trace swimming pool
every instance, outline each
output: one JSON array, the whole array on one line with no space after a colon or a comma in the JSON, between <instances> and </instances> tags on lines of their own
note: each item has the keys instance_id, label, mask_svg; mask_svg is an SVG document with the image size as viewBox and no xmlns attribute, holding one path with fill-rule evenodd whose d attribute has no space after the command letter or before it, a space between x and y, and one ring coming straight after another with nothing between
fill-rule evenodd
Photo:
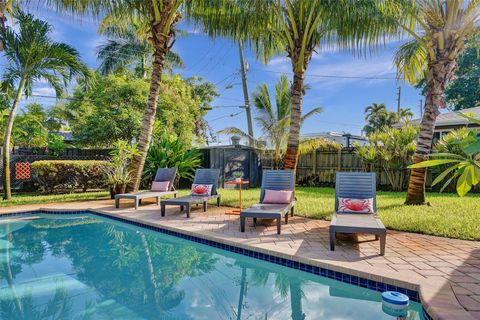
<instances>
[{"instance_id":1,"label":"swimming pool","mask_svg":"<svg viewBox=\"0 0 480 320\"><path fill-rule=\"evenodd\" d=\"M59 214L32 214L0 218L0 319L241 319L396 319L382 311L381 296L379 292L249 257L91 214L57 215ZM422 308L419 303L411 302L408 319L422 319Z\"/></svg>"}]
</instances>

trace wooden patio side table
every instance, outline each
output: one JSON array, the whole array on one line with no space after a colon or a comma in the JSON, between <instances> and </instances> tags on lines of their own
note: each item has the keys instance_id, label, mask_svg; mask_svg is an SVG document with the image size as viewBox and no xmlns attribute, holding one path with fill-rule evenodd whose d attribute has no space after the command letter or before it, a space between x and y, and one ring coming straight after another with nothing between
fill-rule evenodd
<instances>
[{"instance_id":1,"label":"wooden patio side table","mask_svg":"<svg viewBox=\"0 0 480 320\"><path fill-rule=\"evenodd\" d=\"M226 181L225 184L232 185L238 185L239 187L239 209L233 209L229 211L226 211L225 214L232 215L240 215L240 213L243 207L242 206L242 187L243 185L247 185L249 184L249 180L245 180L242 179L238 180Z\"/></svg>"}]
</instances>

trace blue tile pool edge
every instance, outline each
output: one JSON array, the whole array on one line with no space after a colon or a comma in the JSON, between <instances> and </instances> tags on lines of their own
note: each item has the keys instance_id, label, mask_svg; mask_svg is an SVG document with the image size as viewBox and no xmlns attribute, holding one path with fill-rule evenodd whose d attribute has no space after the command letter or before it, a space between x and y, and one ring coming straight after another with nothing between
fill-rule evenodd
<instances>
[{"instance_id":1,"label":"blue tile pool edge","mask_svg":"<svg viewBox=\"0 0 480 320\"><path fill-rule=\"evenodd\" d=\"M35 210L5 213L1 213L0 217L17 216L21 216L35 214L91 214L118 221L137 226L150 230L213 247L261 260L284 266L290 268L332 279L372 290L379 292L390 291L397 291L405 294L413 301L421 303L418 292L417 291L372 280L308 264L279 257L272 255L238 247L203 238L198 237L152 225L104 213L94 210L52 210L41 209ZM433 320L433 319L422 305L423 315L426 320Z\"/></svg>"}]
</instances>

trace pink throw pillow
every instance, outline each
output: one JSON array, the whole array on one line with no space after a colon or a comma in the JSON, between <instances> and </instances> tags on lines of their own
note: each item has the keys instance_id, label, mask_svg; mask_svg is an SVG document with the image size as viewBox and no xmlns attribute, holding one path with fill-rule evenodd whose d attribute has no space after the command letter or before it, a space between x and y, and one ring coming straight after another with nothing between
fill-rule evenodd
<instances>
[{"instance_id":1,"label":"pink throw pillow","mask_svg":"<svg viewBox=\"0 0 480 320\"><path fill-rule=\"evenodd\" d=\"M151 191L156 192L164 192L169 191L170 181L153 181L151 187Z\"/></svg>"},{"instance_id":2,"label":"pink throw pillow","mask_svg":"<svg viewBox=\"0 0 480 320\"><path fill-rule=\"evenodd\" d=\"M373 202L373 198L364 199L342 198L339 197L338 200L339 201L338 208L338 212L349 213L374 213Z\"/></svg>"},{"instance_id":3,"label":"pink throw pillow","mask_svg":"<svg viewBox=\"0 0 480 320\"><path fill-rule=\"evenodd\" d=\"M212 191L213 185L209 184L192 184L191 195L198 196L210 196Z\"/></svg>"},{"instance_id":4,"label":"pink throw pillow","mask_svg":"<svg viewBox=\"0 0 480 320\"><path fill-rule=\"evenodd\" d=\"M291 202L292 196L292 191L290 190L272 190L266 189L262 203L271 204L288 204Z\"/></svg>"}]
</instances>

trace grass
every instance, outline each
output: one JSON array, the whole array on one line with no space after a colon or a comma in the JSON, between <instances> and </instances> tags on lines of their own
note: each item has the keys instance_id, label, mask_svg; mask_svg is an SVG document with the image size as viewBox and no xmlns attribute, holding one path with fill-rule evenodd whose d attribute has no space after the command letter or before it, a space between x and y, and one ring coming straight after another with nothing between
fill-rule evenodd
<instances>
[{"instance_id":1,"label":"grass","mask_svg":"<svg viewBox=\"0 0 480 320\"><path fill-rule=\"evenodd\" d=\"M387 228L397 230L470 240L480 240L480 195L470 194L462 199L455 194L427 193L427 199L432 206L404 206L405 193L383 192L377 192L377 205L378 213ZM302 215L313 218L330 220L334 207L334 188L296 187L297 202L295 211L297 215ZM221 191L223 204L231 206L238 206L238 190L231 190L225 189ZM259 189L250 189L243 192L244 206L249 206L259 200Z\"/></svg>"},{"instance_id":2,"label":"grass","mask_svg":"<svg viewBox=\"0 0 480 320\"><path fill-rule=\"evenodd\" d=\"M97 191L95 192L75 193L67 194L45 195L20 194L14 194L11 200L0 200L0 207L6 207L20 205L62 202L81 201L86 200L90 200L109 199L109 192L105 191Z\"/></svg>"},{"instance_id":3,"label":"grass","mask_svg":"<svg viewBox=\"0 0 480 320\"><path fill-rule=\"evenodd\" d=\"M427 198L431 206L404 206L405 193L377 192L377 206L379 215L387 228L396 230L407 231L460 239L473 240L480 240L480 195L471 194L461 199L455 194L428 193ZM295 214L313 218L330 220L333 210L334 188L296 187L297 202ZM108 198L108 192L90 192L86 193L79 193L59 195L44 195L34 196L30 194L21 194L15 195L11 201L0 201L0 207L39 203L76 201ZM222 204L233 207L238 206L238 190L222 189ZM257 202L259 197L259 188L249 189L243 191L244 207L247 207ZM189 190L180 190L180 195L188 194Z\"/></svg>"}]
</instances>

